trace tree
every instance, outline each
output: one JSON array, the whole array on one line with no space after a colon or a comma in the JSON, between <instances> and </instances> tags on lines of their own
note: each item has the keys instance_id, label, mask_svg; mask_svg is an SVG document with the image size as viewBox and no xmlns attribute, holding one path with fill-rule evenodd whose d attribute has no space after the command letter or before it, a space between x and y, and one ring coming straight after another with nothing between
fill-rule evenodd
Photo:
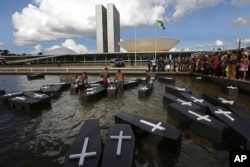
<instances>
[{"instance_id":1,"label":"tree","mask_svg":"<svg viewBox=\"0 0 250 167\"><path fill-rule=\"evenodd\" d=\"M2 50L2 55L5 56L9 55L9 50L5 49L6 50Z\"/></svg>"}]
</instances>

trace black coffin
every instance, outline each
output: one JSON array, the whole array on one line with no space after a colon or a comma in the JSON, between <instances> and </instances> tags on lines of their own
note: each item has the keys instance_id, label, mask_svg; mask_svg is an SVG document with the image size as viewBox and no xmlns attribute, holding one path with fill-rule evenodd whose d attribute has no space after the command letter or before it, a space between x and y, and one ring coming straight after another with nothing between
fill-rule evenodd
<instances>
[{"instance_id":1,"label":"black coffin","mask_svg":"<svg viewBox=\"0 0 250 167\"><path fill-rule=\"evenodd\" d=\"M88 157L84 157L84 164L81 166L88 167L96 167L100 166L101 155L102 149L102 142L100 134L99 120L95 119L89 119L91 120L86 120L84 124L81 128L74 141L67 152L65 156L64 163L64 167L79 167L80 158L70 159L69 157L71 156L69 155L80 154L84 151L83 147L87 145L85 152L89 153L93 153L93 155L95 151L95 155L90 156Z\"/></svg>"},{"instance_id":2,"label":"black coffin","mask_svg":"<svg viewBox=\"0 0 250 167\"><path fill-rule=\"evenodd\" d=\"M8 105L8 99L11 97L21 96L24 94L21 92L17 92L19 93L8 93L0 96L0 104L4 105Z\"/></svg>"},{"instance_id":3,"label":"black coffin","mask_svg":"<svg viewBox=\"0 0 250 167\"><path fill-rule=\"evenodd\" d=\"M206 113L206 109L205 111L203 108L196 104L191 101L188 101L184 99L178 97L171 94L165 94L167 95L163 95L163 102L165 106L166 104L166 106L171 103L176 103L185 107L195 110L205 113Z\"/></svg>"},{"instance_id":4,"label":"black coffin","mask_svg":"<svg viewBox=\"0 0 250 167\"><path fill-rule=\"evenodd\" d=\"M138 86L139 82L139 80L137 79L131 79L127 80L124 80L124 90L132 88Z\"/></svg>"},{"instance_id":5,"label":"black coffin","mask_svg":"<svg viewBox=\"0 0 250 167\"><path fill-rule=\"evenodd\" d=\"M215 106L220 106L233 112L240 118L248 125L250 126L250 116L248 111L245 111L243 107L236 103L235 102L235 101L220 97L215 95L207 94L203 94L203 98Z\"/></svg>"},{"instance_id":6,"label":"black coffin","mask_svg":"<svg viewBox=\"0 0 250 167\"><path fill-rule=\"evenodd\" d=\"M182 133L181 131L169 125L150 118L146 118L135 114L124 112L120 112L115 115L115 122L118 123L127 123L131 125L133 130L136 137L137 138L143 140L148 144L150 144L159 149L176 154L178 154L180 150L181 143ZM158 127L156 126L154 125L158 125ZM147 125L150 124L152 125Z\"/></svg>"},{"instance_id":7,"label":"black coffin","mask_svg":"<svg viewBox=\"0 0 250 167\"><path fill-rule=\"evenodd\" d=\"M33 98L38 100L42 103L42 107L47 107L51 105L51 97L49 95L42 93L35 92L29 91L31 92L23 92L23 96L24 94L25 96Z\"/></svg>"},{"instance_id":8,"label":"black coffin","mask_svg":"<svg viewBox=\"0 0 250 167\"><path fill-rule=\"evenodd\" d=\"M51 85L44 85L40 87L40 90L41 92L46 94L52 97L58 97L61 92L62 88L63 87L59 84L55 84Z\"/></svg>"},{"instance_id":9,"label":"black coffin","mask_svg":"<svg viewBox=\"0 0 250 167\"><path fill-rule=\"evenodd\" d=\"M77 79L77 75L73 74L71 75L64 75L60 77L60 82L63 83L72 83Z\"/></svg>"},{"instance_id":10,"label":"black coffin","mask_svg":"<svg viewBox=\"0 0 250 167\"><path fill-rule=\"evenodd\" d=\"M133 167L134 165L134 157L135 137L133 131L130 125L128 124L115 124L111 129L105 140L105 144L103 152L102 163L101 167L113 167L111 166L118 167Z\"/></svg>"},{"instance_id":11,"label":"black coffin","mask_svg":"<svg viewBox=\"0 0 250 167\"><path fill-rule=\"evenodd\" d=\"M204 99L213 105L217 106L221 106L228 109L232 106L233 106L237 105L235 103L235 101L226 99L218 96L206 93L203 93L202 98L203 96L203 100Z\"/></svg>"},{"instance_id":12,"label":"black coffin","mask_svg":"<svg viewBox=\"0 0 250 167\"><path fill-rule=\"evenodd\" d=\"M27 74L27 79L30 80L40 79L44 79L45 77L46 76L42 73L33 73L31 74Z\"/></svg>"},{"instance_id":13,"label":"black coffin","mask_svg":"<svg viewBox=\"0 0 250 167\"><path fill-rule=\"evenodd\" d=\"M238 88L238 87L230 85L231 86L225 86L224 90L227 95L232 96L238 96L239 89Z\"/></svg>"},{"instance_id":14,"label":"black coffin","mask_svg":"<svg viewBox=\"0 0 250 167\"><path fill-rule=\"evenodd\" d=\"M175 78L169 77L158 77L158 81L165 82L163 83L171 84L175 83Z\"/></svg>"},{"instance_id":15,"label":"black coffin","mask_svg":"<svg viewBox=\"0 0 250 167\"><path fill-rule=\"evenodd\" d=\"M235 144L240 147L241 146L242 146L247 149L250 150L250 136L249 125L248 125L240 118L232 112L222 107L216 106L209 106L209 111L211 115L212 115L223 122L228 125L229 129L228 135L226 137L227 139Z\"/></svg>"},{"instance_id":16,"label":"black coffin","mask_svg":"<svg viewBox=\"0 0 250 167\"><path fill-rule=\"evenodd\" d=\"M139 84L144 84L142 85L148 84L148 80L146 78L143 78L139 79Z\"/></svg>"},{"instance_id":17,"label":"black coffin","mask_svg":"<svg viewBox=\"0 0 250 167\"><path fill-rule=\"evenodd\" d=\"M100 87L104 87L106 86L102 83L100 83L97 81L95 82L88 82L88 84L85 84L85 88L89 88Z\"/></svg>"},{"instance_id":18,"label":"black coffin","mask_svg":"<svg viewBox=\"0 0 250 167\"><path fill-rule=\"evenodd\" d=\"M205 80L200 76L195 76L194 79L195 82L199 82Z\"/></svg>"},{"instance_id":19,"label":"black coffin","mask_svg":"<svg viewBox=\"0 0 250 167\"><path fill-rule=\"evenodd\" d=\"M174 103L168 105L168 115L180 122L181 125L183 125L195 133L207 138L212 141L216 143L220 143L222 142L227 129L227 125L226 125L220 121L208 115L206 115L198 111L194 110L190 110L190 108Z\"/></svg>"},{"instance_id":20,"label":"black coffin","mask_svg":"<svg viewBox=\"0 0 250 167\"><path fill-rule=\"evenodd\" d=\"M192 91L186 88L183 88L172 85L166 85L165 88L165 93L169 93L174 95L178 97L180 97L179 93L182 92L184 92L192 94Z\"/></svg>"},{"instance_id":21,"label":"black coffin","mask_svg":"<svg viewBox=\"0 0 250 167\"><path fill-rule=\"evenodd\" d=\"M180 92L182 93L179 93L182 98L193 102L194 103L198 105L202 108L203 111L202 112L206 113L208 109L208 106L213 105L211 104L207 101L204 99L198 97L192 94L184 92Z\"/></svg>"},{"instance_id":22,"label":"black coffin","mask_svg":"<svg viewBox=\"0 0 250 167\"><path fill-rule=\"evenodd\" d=\"M152 91L153 87L153 83L150 83L145 86L140 86L138 89L138 97L140 98L141 97L145 97L149 95L150 95L150 94Z\"/></svg>"},{"instance_id":23,"label":"black coffin","mask_svg":"<svg viewBox=\"0 0 250 167\"><path fill-rule=\"evenodd\" d=\"M72 84L70 88L70 95L74 95L78 94L79 88L77 84Z\"/></svg>"},{"instance_id":24,"label":"black coffin","mask_svg":"<svg viewBox=\"0 0 250 167\"><path fill-rule=\"evenodd\" d=\"M6 93L5 90L0 90L0 96L5 94Z\"/></svg>"},{"instance_id":25,"label":"black coffin","mask_svg":"<svg viewBox=\"0 0 250 167\"><path fill-rule=\"evenodd\" d=\"M99 86L101 87L97 87L89 88L85 89L81 94L81 101L84 103L93 102L99 100L104 97L107 93L107 89L105 87Z\"/></svg>"},{"instance_id":26,"label":"black coffin","mask_svg":"<svg viewBox=\"0 0 250 167\"><path fill-rule=\"evenodd\" d=\"M10 108L11 108L11 110L15 111L19 111L24 112L31 113L35 111L41 110L42 109L42 105L41 101L30 97L24 96L17 96L15 97L11 97L8 99Z\"/></svg>"},{"instance_id":27,"label":"black coffin","mask_svg":"<svg viewBox=\"0 0 250 167\"><path fill-rule=\"evenodd\" d=\"M63 91L69 89L71 87L71 83L66 83L62 82L60 83L56 83L56 85L61 85L61 90Z\"/></svg>"},{"instance_id":28,"label":"black coffin","mask_svg":"<svg viewBox=\"0 0 250 167\"><path fill-rule=\"evenodd\" d=\"M247 111L241 107L236 106L232 106L232 107L227 108L231 111L241 119L248 125L249 128L250 126L250 112L248 111Z\"/></svg>"},{"instance_id":29,"label":"black coffin","mask_svg":"<svg viewBox=\"0 0 250 167\"><path fill-rule=\"evenodd\" d=\"M117 88L115 84L109 84L107 88L107 95L110 96L116 96L117 94Z\"/></svg>"}]
</instances>

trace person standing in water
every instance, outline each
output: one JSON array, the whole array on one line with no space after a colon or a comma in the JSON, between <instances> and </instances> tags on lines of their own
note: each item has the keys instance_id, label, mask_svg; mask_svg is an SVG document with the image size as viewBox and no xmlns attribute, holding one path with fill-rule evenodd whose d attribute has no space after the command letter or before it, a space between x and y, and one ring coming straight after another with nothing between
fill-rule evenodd
<instances>
[{"instance_id":1,"label":"person standing in water","mask_svg":"<svg viewBox=\"0 0 250 167\"><path fill-rule=\"evenodd\" d=\"M118 91L118 93L122 93L123 91L124 80L124 76L120 69L119 69L117 73L116 72L114 81L116 84Z\"/></svg>"}]
</instances>

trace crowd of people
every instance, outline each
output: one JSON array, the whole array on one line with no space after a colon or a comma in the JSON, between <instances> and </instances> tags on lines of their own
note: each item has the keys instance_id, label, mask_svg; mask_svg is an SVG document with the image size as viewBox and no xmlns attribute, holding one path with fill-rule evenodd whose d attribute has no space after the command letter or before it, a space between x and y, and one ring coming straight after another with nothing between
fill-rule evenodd
<instances>
[{"instance_id":1,"label":"crowd of people","mask_svg":"<svg viewBox=\"0 0 250 167\"><path fill-rule=\"evenodd\" d=\"M214 52L210 54L198 54L194 56L191 56L187 58L180 58L180 57L172 59L168 58L169 57L164 58L160 57L156 59L148 59L147 63L148 69L146 70L153 72L186 72L201 73L205 75L209 75L213 76L224 77L235 79L246 80L247 76L247 72L249 67L250 50L242 49L240 50L235 50L230 52L228 51L222 51Z\"/></svg>"},{"instance_id":2,"label":"crowd of people","mask_svg":"<svg viewBox=\"0 0 250 167\"><path fill-rule=\"evenodd\" d=\"M188 58L182 58L178 57L178 58L171 59L167 57L166 58L160 57L158 58L151 58L153 59L148 58L147 63L148 71L155 72L179 72L179 71L183 72L187 72L191 70L190 61L192 59Z\"/></svg>"},{"instance_id":3,"label":"crowd of people","mask_svg":"<svg viewBox=\"0 0 250 167\"><path fill-rule=\"evenodd\" d=\"M207 55L203 56L201 55L192 59L192 72L201 73L207 75L229 78L233 79L246 80L247 74L249 67L249 61L250 55L248 50L240 49L242 50L237 51L237 50L230 52L217 52L212 55Z\"/></svg>"}]
</instances>

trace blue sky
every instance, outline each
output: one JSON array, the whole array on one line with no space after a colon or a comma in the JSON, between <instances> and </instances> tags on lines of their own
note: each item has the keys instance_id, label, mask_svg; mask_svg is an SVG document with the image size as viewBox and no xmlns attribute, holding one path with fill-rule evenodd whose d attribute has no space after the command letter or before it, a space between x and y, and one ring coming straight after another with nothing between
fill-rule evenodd
<instances>
[{"instance_id":1,"label":"blue sky","mask_svg":"<svg viewBox=\"0 0 250 167\"><path fill-rule=\"evenodd\" d=\"M35 54L39 52L45 52L51 49L62 46L67 47L74 50L78 53L89 53L96 52L95 27L95 4L101 4L114 3L120 13L121 31L121 40L138 38L155 37L155 20L158 19L164 22L166 30L157 30L157 37L166 38L172 38L180 40L180 43L175 46L172 50L211 50L219 48L226 49L232 49L236 48L238 39L241 39L242 47L250 46L250 14L249 10L250 4L250 0L153 0L128 0L124 1L116 0L93 0L89 1L77 0L10 0L7 1L2 1L0 7L0 18L1 22L0 31L0 50L7 49L12 53L21 54L25 53L30 54ZM136 27L136 37L135 34L135 25Z\"/></svg>"}]
</instances>

